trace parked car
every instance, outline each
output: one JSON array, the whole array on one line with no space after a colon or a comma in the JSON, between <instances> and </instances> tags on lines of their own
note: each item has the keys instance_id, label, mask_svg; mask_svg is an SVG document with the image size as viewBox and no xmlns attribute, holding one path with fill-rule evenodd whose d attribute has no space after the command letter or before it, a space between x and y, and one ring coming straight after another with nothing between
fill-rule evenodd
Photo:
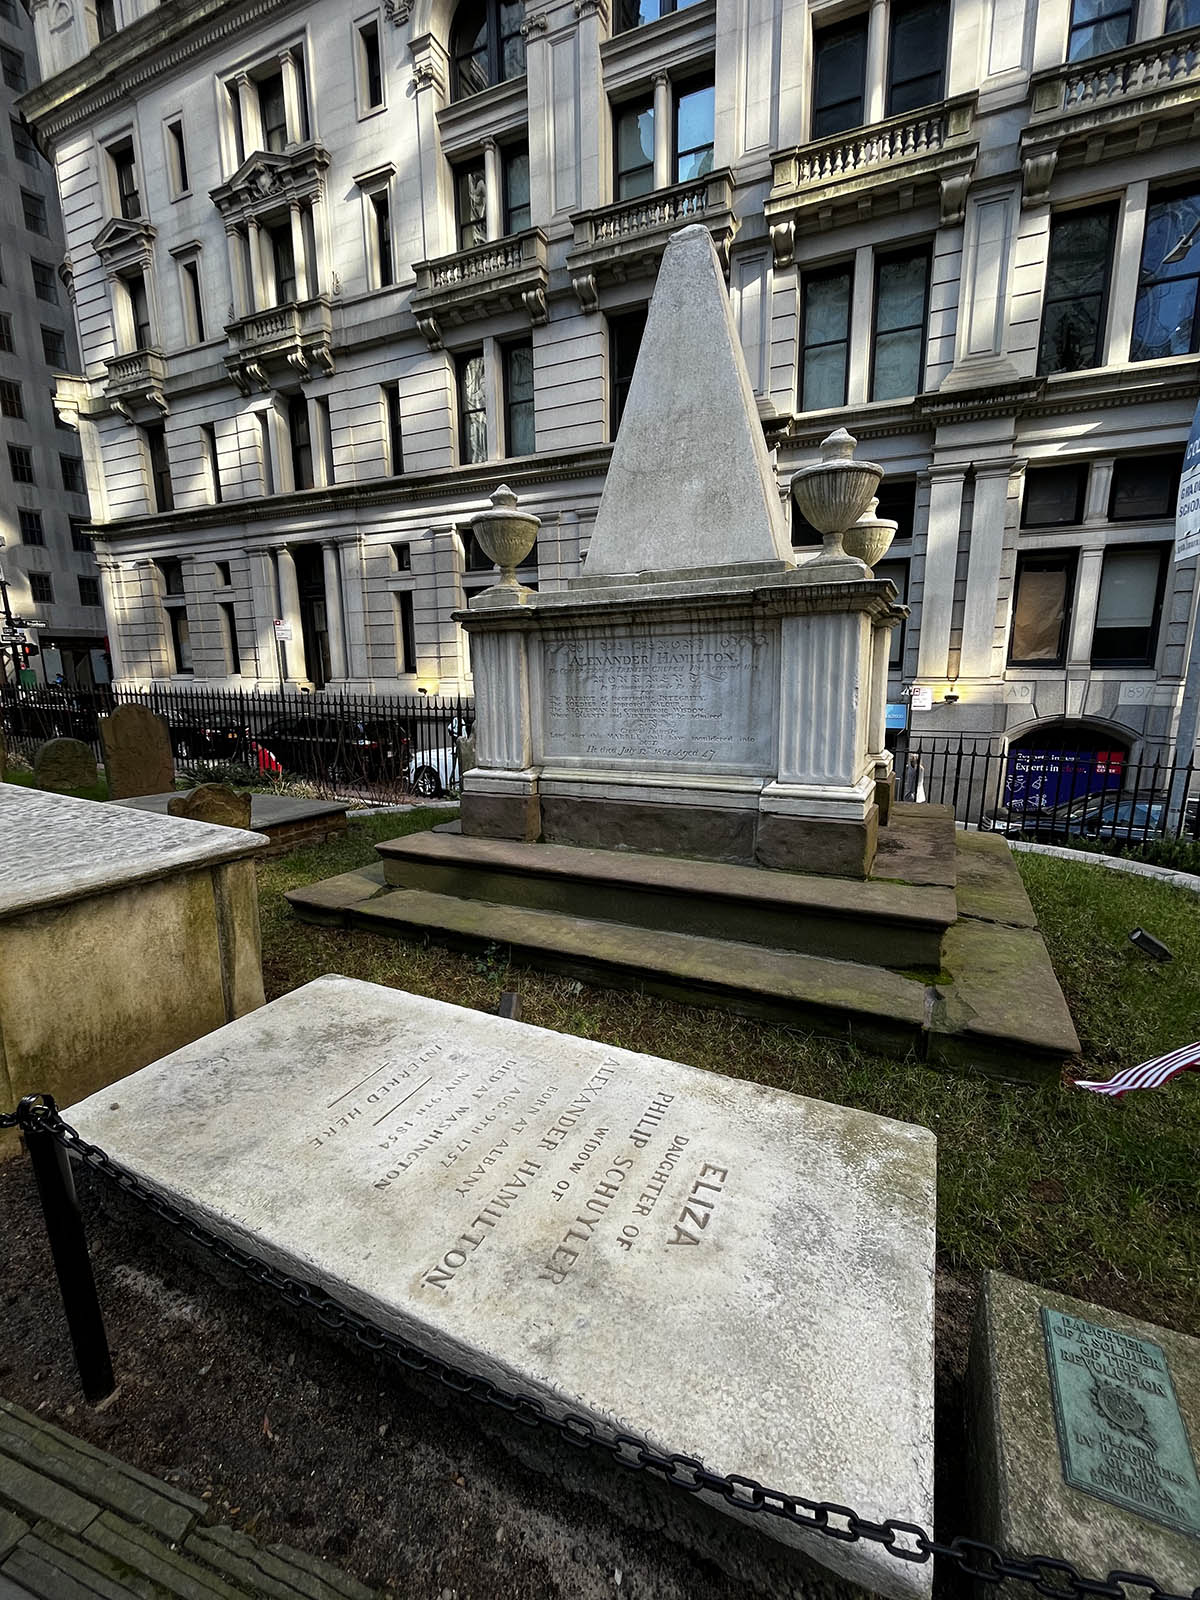
<instances>
[{"instance_id":1,"label":"parked car","mask_svg":"<svg viewBox=\"0 0 1200 1600\"><path fill-rule=\"evenodd\" d=\"M1169 804L1168 796L1124 797L1111 793L1100 792L1079 797L1064 805L1043 812L1031 807L1027 811L1013 810L1006 815L996 814L984 818L984 826L1012 835L1029 836L1046 842L1069 837L1127 840L1137 843L1164 836ZM1185 811L1184 832L1189 832L1194 823L1196 801L1190 801Z\"/></svg>"},{"instance_id":2,"label":"parked car","mask_svg":"<svg viewBox=\"0 0 1200 1600\"><path fill-rule=\"evenodd\" d=\"M318 779L328 778L377 779L401 776L409 765L409 742L406 730L397 724L346 720L320 714L287 716L270 723L253 737L259 766L271 771L270 761L295 774Z\"/></svg>"},{"instance_id":3,"label":"parked car","mask_svg":"<svg viewBox=\"0 0 1200 1600\"><path fill-rule=\"evenodd\" d=\"M40 742L59 737L69 737L93 744L99 737L99 720L96 707L85 693L48 687L31 692L8 692L2 700L2 720L9 737L34 739Z\"/></svg>"},{"instance_id":4,"label":"parked car","mask_svg":"<svg viewBox=\"0 0 1200 1600\"><path fill-rule=\"evenodd\" d=\"M452 718L447 726L445 743L431 748L417 748L413 753L408 786L421 798L438 798L460 787L459 738L467 734L467 726L457 718Z\"/></svg>"},{"instance_id":5,"label":"parked car","mask_svg":"<svg viewBox=\"0 0 1200 1600\"><path fill-rule=\"evenodd\" d=\"M179 760L202 758L213 761L234 762L245 761L248 748L248 730L242 726L198 713L184 713L171 716L169 730L174 756Z\"/></svg>"}]
</instances>

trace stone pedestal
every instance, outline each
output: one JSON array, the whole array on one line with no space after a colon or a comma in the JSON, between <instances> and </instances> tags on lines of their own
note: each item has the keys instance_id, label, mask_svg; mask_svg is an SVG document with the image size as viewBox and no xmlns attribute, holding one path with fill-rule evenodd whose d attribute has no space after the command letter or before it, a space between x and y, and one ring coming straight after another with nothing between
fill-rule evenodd
<instances>
[{"instance_id":1,"label":"stone pedestal","mask_svg":"<svg viewBox=\"0 0 1200 1600\"><path fill-rule=\"evenodd\" d=\"M639 583L578 583L564 592L515 598L507 606L490 590L487 605L457 614L471 636L477 683L476 767L464 776L462 816L464 834L629 849L863 878L871 871L879 825L876 788L880 756L870 748L870 732L886 697L886 650L878 646L903 614L890 584L868 578L814 583L808 570L780 567L745 574L732 570L700 579L669 574Z\"/></svg>"},{"instance_id":2,"label":"stone pedestal","mask_svg":"<svg viewBox=\"0 0 1200 1600\"><path fill-rule=\"evenodd\" d=\"M165 1053L264 1003L253 853L268 841L260 835L0 784L0 858L5 864L0 890L0 1105L9 1110L25 1093L50 1092L62 1104L117 1080ZM0 1135L0 1158L16 1153L16 1134Z\"/></svg>"}]
</instances>

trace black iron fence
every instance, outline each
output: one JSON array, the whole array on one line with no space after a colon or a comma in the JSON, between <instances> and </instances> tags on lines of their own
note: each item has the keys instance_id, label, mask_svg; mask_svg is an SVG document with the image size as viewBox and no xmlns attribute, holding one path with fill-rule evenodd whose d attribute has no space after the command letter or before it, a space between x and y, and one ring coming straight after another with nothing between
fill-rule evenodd
<instances>
[{"instance_id":1,"label":"black iron fence","mask_svg":"<svg viewBox=\"0 0 1200 1600\"><path fill-rule=\"evenodd\" d=\"M1043 842L1085 845L1089 842L1117 848L1173 839L1200 840L1200 766L1155 758L1132 763L1121 750L1004 749L991 740L916 738L901 741L896 751L897 797L953 806L958 823Z\"/></svg>"},{"instance_id":2,"label":"black iron fence","mask_svg":"<svg viewBox=\"0 0 1200 1600\"><path fill-rule=\"evenodd\" d=\"M166 721L179 774L200 781L225 779L241 785L295 787L315 795L380 801L438 797L457 793L460 780L458 741L473 725L473 701L461 696L396 696L272 691L249 693L200 686L78 689L0 685L0 724L9 746L32 760L38 746L51 738L71 737L89 744L100 759L100 720L122 703L146 705Z\"/></svg>"}]
</instances>

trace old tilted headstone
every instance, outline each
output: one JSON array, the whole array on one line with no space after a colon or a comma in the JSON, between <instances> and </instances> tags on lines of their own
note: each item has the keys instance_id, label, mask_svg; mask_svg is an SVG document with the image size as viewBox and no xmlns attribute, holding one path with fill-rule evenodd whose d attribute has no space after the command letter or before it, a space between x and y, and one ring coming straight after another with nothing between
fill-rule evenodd
<instances>
[{"instance_id":1,"label":"old tilted headstone","mask_svg":"<svg viewBox=\"0 0 1200 1600\"><path fill-rule=\"evenodd\" d=\"M251 820L251 796L247 793L240 793L225 783L205 783L184 794L173 797L168 801L167 810L169 815L230 827L249 829Z\"/></svg>"},{"instance_id":2,"label":"old tilted headstone","mask_svg":"<svg viewBox=\"0 0 1200 1600\"><path fill-rule=\"evenodd\" d=\"M1149 1574L1169 1593L1189 1594L1200 1578L1200 1340L991 1272L985 1279L971 1351L975 1533L1008 1549L1066 1559L1090 1579L1102 1579L1115 1569ZM1007 1600L1019 1600L1027 1586L1013 1583L992 1591Z\"/></svg>"},{"instance_id":3,"label":"old tilted headstone","mask_svg":"<svg viewBox=\"0 0 1200 1600\"><path fill-rule=\"evenodd\" d=\"M65 793L78 789L93 787L97 781L97 763L91 748L81 741L64 737L50 740L39 747L34 758L34 778L36 787L47 791Z\"/></svg>"},{"instance_id":4,"label":"old tilted headstone","mask_svg":"<svg viewBox=\"0 0 1200 1600\"><path fill-rule=\"evenodd\" d=\"M356 980L327 975L125 1080L118 1100L100 1093L67 1114L83 1135L219 1233L451 1362L609 1429L617 1426L725 1472L855 1508L862 1516L931 1523L933 1478L933 1312L935 1140L927 1130ZM930 1566L905 1563L868 1541L840 1544L763 1516L753 1526L866 1589L905 1600L930 1594Z\"/></svg>"},{"instance_id":5,"label":"old tilted headstone","mask_svg":"<svg viewBox=\"0 0 1200 1600\"><path fill-rule=\"evenodd\" d=\"M161 793L175 788L174 761L167 724L162 718L142 706L127 704L116 708L112 714L100 721L101 739L111 799Z\"/></svg>"}]
</instances>

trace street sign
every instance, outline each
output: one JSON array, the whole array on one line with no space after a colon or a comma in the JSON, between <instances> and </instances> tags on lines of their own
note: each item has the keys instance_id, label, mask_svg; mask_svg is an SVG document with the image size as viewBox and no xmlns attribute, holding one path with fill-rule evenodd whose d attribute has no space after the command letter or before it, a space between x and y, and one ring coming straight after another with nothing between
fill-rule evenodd
<instances>
[{"instance_id":1,"label":"street sign","mask_svg":"<svg viewBox=\"0 0 1200 1600\"><path fill-rule=\"evenodd\" d=\"M49 626L44 620L14 616L12 619L12 625L17 628L30 628L41 629Z\"/></svg>"},{"instance_id":2,"label":"street sign","mask_svg":"<svg viewBox=\"0 0 1200 1600\"><path fill-rule=\"evenodd\" d=\"M1198 403L1187 444L1179 483L1175 527L1175 560L1181 561L1200 554L1200 405Z\"/></svg>"},{"instance_id":3,"label":"street sign","mask_svg":"<svg viewBox=\"0 0 1200 1600\"><path fill-rule=\"evenodd\" d=\"M0 629L0 645L10 645L14 644L23 645L28 643L26 636L21 632L15 629Z\"/></svg>"},{"instance_id":4,"label":"street sign","mask_svg":"<svg viewBox=\"0 0 1200 1600\"><path fill-rule=\"evenodd\" d=\"M277 642L284 643L291 642L293 637L292 628L290 624L281 619L274 619L274 631Z\"/></svg>"},{"instance_id":5,"label":"street sign","mask_svg":"<svg viewBox=\"0 0 1200 1600\"><path fill-rule=\"evenodd\" d=\"M931 685L913 685L910 696L910 703L912 711L931 711L933 707L933 691Z\"/></svg>"}]
</instances>

